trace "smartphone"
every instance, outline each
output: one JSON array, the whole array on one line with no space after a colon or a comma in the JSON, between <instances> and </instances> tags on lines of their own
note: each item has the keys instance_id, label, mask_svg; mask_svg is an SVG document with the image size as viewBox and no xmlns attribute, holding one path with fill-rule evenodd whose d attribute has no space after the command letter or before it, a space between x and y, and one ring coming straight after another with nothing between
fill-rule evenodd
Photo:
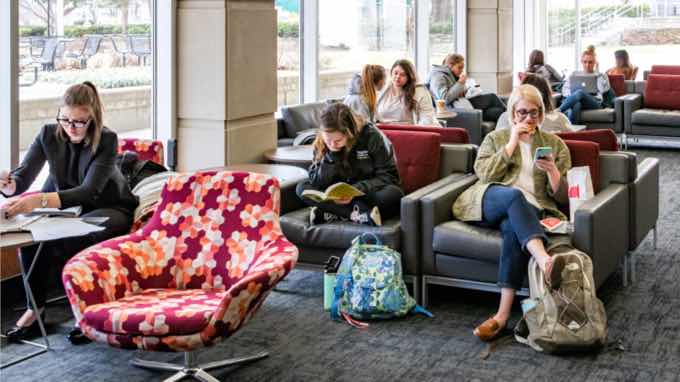
<instances>
[{"instance_id":1,"label":"smartphone","mask_svg":"<svg viewBox=\"0 0 680 382\"><path fill-rule=\"evenodd\" d=\"M552 147L546 147L538 147L535 152L534 159L534 161L541 159L547 159L552 153Z\"/></svg>"}]
</instances>

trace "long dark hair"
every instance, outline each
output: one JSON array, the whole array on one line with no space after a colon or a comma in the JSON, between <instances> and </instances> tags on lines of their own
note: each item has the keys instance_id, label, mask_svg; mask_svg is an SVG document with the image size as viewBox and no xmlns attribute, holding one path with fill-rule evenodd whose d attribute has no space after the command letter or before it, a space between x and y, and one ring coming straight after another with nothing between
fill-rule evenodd
<instances>
[{"instance_id":1,"label":"long dark hair","mask_svg":"<svg viewBox=\"0 0 680 382\"><path fill-rule=\"evenodd\" d=\"M350 151L356 142L363 126L363 121L355 116L347 105L340 102L336 102L328 105L323 109L320 119L319 133L317 135L313 144L314 150L314 161L319 162L329 150L321 137L320 131L330 133L335 132L339 132L347 138L347 143L343 150L343 168L347 171L351 170L348 160Z\"/></svg>"},{"instance_id":2,"label":"long dark hair","mask_svg":"<svg viewBox=\"0 0 680 382\"><path fill-rule=\"evenodd\" d=\"M521 84L527 84L532 85L538 89L542 96L546 114L551 112L555 109L552 101L551 90L550 86L545 78L539 76L532 73L526 73L524 78Z\"/></svg>"},{"instance_id":3,"label":"long dark hair","mask_svg":"<svg viewBox=\"0 0 680 382\"><path fill-rule=\"evenodd\" d=\"M544 55L542 51L536 49L531 52L529 56L529 63L526 72L532 73L536 71L540 67L545 65L544 60Z\"/></svg>"},{"instance_id":4,"label":"long dark hair","mask_svg":"<svg viewBox=\"0 0 680 382\"><path fill-rule=\"evenodd\" d=\"M95 153L98 147L101 138L101 134L103 126L103 120L102 103L95 85L88 81L70 86L65 92L61 100L60 107L83 107L87 108L91 117L91 120L87 128L87 132L84 140L85 144L90 145L93 153ZM68 137L62 126L58 123L57 136L61 141L66 141Z\"/></svg>"},{"instance_id":5,"label":"long dark hair","mask_svg":"<svg viewBox=\"0 0 680 382\"><path fill-rule=\"evenodd\" d=\"M404 99L404 103L406 106L408 111L412 112L416 109L417 103L415 100L415 92L417 80L415 69L413 65L409 60L405 59L400 59L393 64L391 68L390 73L398 66L404 71L407 76L407 80L405 84L402 89Z\"/></svg>"},{"instance_id":6,"label":"long dark hair","mask_svg":"<svg viewBox=\"0 0 680 382\"><path fill-rule=\"evenodd\" d=\"M377 102L377 95L375 87L379 82L385 79L385 67L379 65L366 64L362 70L361 85L361 96L368 106L370 113L374 113Z\"/></svg>"},{"instance_id":7,"label":"long dark hair","mask_svg":"<svg viewBox=\"0 0 680 382\"><path fill-rule=\"evenodd\" d=\"M617 67L629 69L632 68L630 64L629 57L629 56L626 50L622 49L614 52ZM618 64L621 60L622 64L620 67Z\"/></svg>"}]
</instances>

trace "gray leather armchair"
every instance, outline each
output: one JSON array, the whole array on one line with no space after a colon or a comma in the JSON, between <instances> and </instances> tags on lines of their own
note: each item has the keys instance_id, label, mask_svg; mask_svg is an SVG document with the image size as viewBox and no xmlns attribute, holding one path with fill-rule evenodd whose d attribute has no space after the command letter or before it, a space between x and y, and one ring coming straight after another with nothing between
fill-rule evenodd
<instances>
[{"instance_id":1,"label":"gray leather armchair","mask_svg":"<svg viewBox=\"0 0 680 382\"><path fill-rule=\"evenodd\" d=\"M291 146L298 135L307 130L318 128L321 114L327 102L315 102L313 103L308 103L295 105L285 106L281 108L281 118L277 118L277 128L278 146Z\"/></svg>"},{"instance_id":2,"label":"gray leather armchair","mask_svg":"<svg viewBox=\"0 0 680 382\"><path fill-rule=\"evenodd\" d=\"M401 252L405 281L412 283L414 298L420 301L420 242L421 222L420 199L425 195L456 180L466 174L471 174L477 147L471 144L457 144L453 145L443 144L441 147L439 180L405 195L401 201L400 215L394 218L383 220L383 226L373 227L346 222L335 222L313 226L309 225L309 209L295 197L295 203L289 203L280 220L283 234L299 248L298 268L320 269L330 256L342 256L356 236L368 232L376 234L384 244Z\"/></svg>"},{"instance_id":3,"label":"gray leather armchair","mask_svg":"<svg viewBox=\"0 0 680 382\"><path fill-rule=\"evenodd\" d=\"M480 145L486 135L494 130L496 125L494 122L487 121L483 121L482 116L482 111L476 109L472 110L466 109L453 109L451 108L447 110L454 111L457 115L451 118L445 118L447 127L459 127L463 128L467 131L470 138L470 142L477 145Z\"/></svg>"},{"instance_id":4,"label":"gray leather armchair","mask_svg":"<svg viewBox=\"0 0 680 382\"><path fill-rule=\"evenodd\" d=\"M421 198L422 223L421 254L423 306L427 306L427 289L429 284L435 284L489 291L500 291L496 285L498 265L502 241L499 231L457 221L452 215L452 205L458 196L477 181L476 175L467 175ZM629 185L634 178L627 155L613 152L600 152L600 191L590 200L579 207L575 214L574 231L571 237L573 246L590 255L593 261L595 282L598 287L622 264L625 268L629 237L628 224L612 229L616 222L629 222ZM525 288L517 293L524 295L528 294L526 279Z\"/></svg>"}]
</instances>

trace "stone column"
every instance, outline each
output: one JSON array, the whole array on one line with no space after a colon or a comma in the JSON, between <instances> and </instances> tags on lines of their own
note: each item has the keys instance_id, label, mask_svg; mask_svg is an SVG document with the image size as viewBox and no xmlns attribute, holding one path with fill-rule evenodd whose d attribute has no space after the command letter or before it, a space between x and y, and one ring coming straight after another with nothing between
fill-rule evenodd
<instances>
[{"instance_id":1,"label":"stone column","mask_svg":"<svg viewBox=\"0 0 680 382\"><path fill-rule=\"evenodd\" d=\"M509 94L512 90L512 64L513 60L512 53L513 44L512 31L512 0L468 0L466 63L467 71L481 86L484 91L493 92L500 94Z\"/></svg>"},{"instance_id":2,"label":"stone column","mask_svg":"<svg viewBox=\"0 0 680 382\"><path fill-rule=\"evenodd\" d=\"M262 161L262 152L276 146L276 125L274 117L277 93L276 56L276 13L273 0L179 0L177 14L177 108L178 170L183 171L240 163L250 163Z\"/></svg>"}]
</instances>

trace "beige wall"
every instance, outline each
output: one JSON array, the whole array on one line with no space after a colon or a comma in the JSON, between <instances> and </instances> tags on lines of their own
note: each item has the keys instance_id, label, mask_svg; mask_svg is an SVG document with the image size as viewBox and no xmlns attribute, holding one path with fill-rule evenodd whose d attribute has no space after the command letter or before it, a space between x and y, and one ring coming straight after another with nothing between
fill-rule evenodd
<instances>
[{"instance_id":1,"label":"beige wall","mask_svg":"<svg viewBox=\"0 0 680 382\"><path fill-rule=\"evenodd\" d=\"M276 146L276 127L274 117L276 106L276 13L273 0L178 0L177 23L177 59L178 169L184 171L231 164L262 161L262 152Z\"/></svg>"},{"instance_id":2,"label":"beige wall","mask_svg":"<svg viewBox=\"0 0 680 382\"><path fill-rule=\"evenodd\" d=\"M491 91L501 94L511 93L512 87L512 4L512 0L468 0L467 30L467 70L472 78L476 79L485 91Z\"/></svg>"}]
</instances>

